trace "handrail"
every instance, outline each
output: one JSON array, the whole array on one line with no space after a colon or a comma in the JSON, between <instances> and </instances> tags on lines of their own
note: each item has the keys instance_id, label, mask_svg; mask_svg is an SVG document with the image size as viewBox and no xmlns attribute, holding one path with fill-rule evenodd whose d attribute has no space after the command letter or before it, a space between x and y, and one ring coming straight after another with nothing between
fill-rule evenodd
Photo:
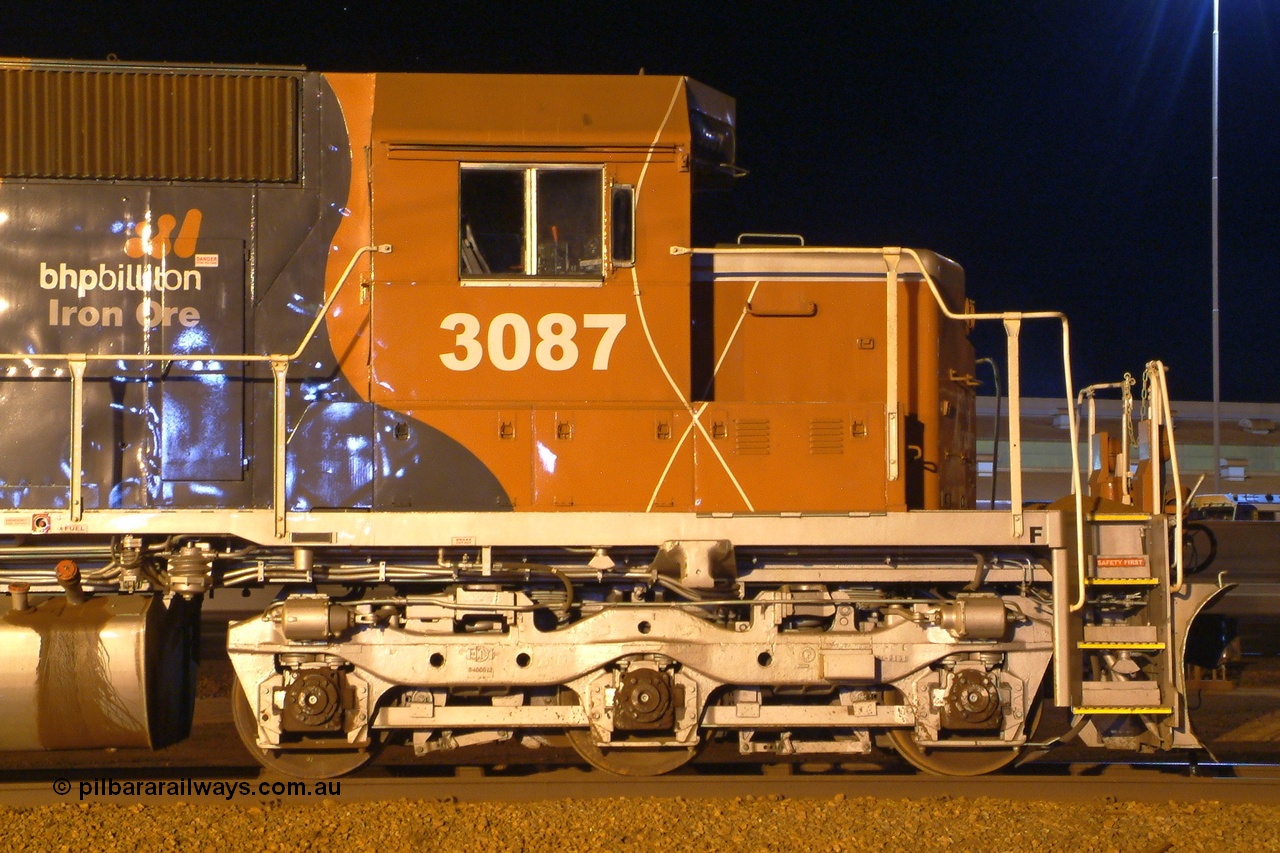
<instances>
[{"instance_id":1,"label":"handrail","mask_svg":"<svg viewBox=\"0 0 1280 853\"><path fill-rule=\"evenodd\" d=\"M1011 494L1011 511L1015 537L1022 536L1023 526L1020 487L1021 457L1014 436L1015 427L1020 421L1020 393L1016 383L1017 334L1022 320L1058 319L1061 324L1065 390L1069 414L1069 428L1072 463L1071 471L1076 520L1075 541L1078 564L1079 597L1070 605L1072 613L1081 610L1085 603L1085 562L1084 511L1078 440L1079 429L1077 413L1073 405L1074 395L1070 355L1070 335L1068 318L1061 312L1010 312L956 313L947 305L927 267L917 250L905 247L839 247L817 246L691 248L673 245L669 251L674 256L698 254L724 255L777 254L854 254L880 256L890 265L891 275L896 267L891 259L902 253L913 258L941 313L949 319L967 322L990 320L1003 322L1009 335L1010 373L1009 399L1011 491L1018 491L1017 495ZM895 401L886 401L888 405L896 405Z\"/></svg>"},{"instance_id":2,"label":"handrail","mask_svg":"<svg viewBox=\"0 0 1280 853\"><path fill-rule=\"evenodd\" d=\"M212 360L228 362L263 363L281 360L296 361L311 341L338 294L345 284L360 257L368 252L389 253L393 250L390 244L374 244L358 248L340 277L335 287L296 350L288 354L201 353L197 354L140 354L132 353L110 354L66 353L0 353L0 361L69 361L74 360L93 361L130 362Z\"/></svg>"},{"instance_id":3,"label":"handrail","mask_svg":"<svg viewBox=\"0 0 1280 853\"><path fill-rule=\"evenodd\" d=\"M991 368L995 393L995 406L992 439L993 443L992 456L992 484L990 502L990 508L995 509L997 496L1000 428L1001 387L999 370L993 358L986 357L975 360L977 364L986 364Z\"/></svg>"},{"instance_id":4,"label":"handrail","mask_svg":"<svg viewBox=\"0 0 1280 853\"><path fill-rule=\"evenodd\" d=\"M1171 407L1167 385L1167 372L1164 364L1158 360L1147 363L1147 370L1153 374L1159 391L1165 431L1169 444L1170 460L1170 470L1173 481L1173 490L1175 498L1175 523L1174 552L1175 581L1170 590L1174 594L1182 590L1184 581L1183 536L1183 521L1185 509L1176 450ZM1152 447L1152 451L1156 456L1154 462L1158 463L1159 447ZM1163 496L1158 495L1153 498L1160 501L1163 509Z\"/></svg>"},{"instance_id":5,"label":"handrail","mask_svg":"<svg viewBox=\"0 0 1280 853\"><path fill-rule=\"evenodd\" d=\"M1013 320L1020 322L1024 319L1058 319L1061 325L1065 391L1068 404L1074 396L1070 354L1069 320L1063 312L1019 312L956 314L949 309L918 253L913 249L902 249L914 258L942 313L948 318L967 322L986 319L1006 321ZM1073 613L1084 608L1086 597L1084 579L1086 557L1084 535L1083 500L1078 441L1079 430L1077 413L1073 409L1069 414L1069 434L1071 445L1072 467L1072 487L1075 507L1079 597L1069 608ZM1020 415L1020 401L1010 390L1010 420ZM1013 510L1021 515L1019 506Z\"/></svg>"},{"instance_id":6,"label":"handrail","mask_svg":"<svg viewBox=\"0 0 1280 853\"><path fill-rule=\"evenodd\" d=\"M391 244L384 243L361 246L356 250L333 290L316 317L306 335L295 351L287 357L289 361L294 361L300 358L303 351L310 342L343 286L346 282L360 257L366 253L374 253L389 254L392 250Z\"/></svg>"},{"instance_id":7,"label":"handrail","mask_svg":"<svg viewBox=\"0 0 1280 853\"><path fill-rule=\"evenodd\" d=\"M1096 383L1081 389L1076 398L1077 409L1088 399L1087 442L1091 449L1096 432L1096 392L1103 390L1117 389L1121 391L1121 414L1120 459L1117 463L1117 470L1122 471L1122 503L1132 504L1131 481L1129 470L1129 449L1131 424L1132 402L1130 389L1135 382L1130 373L1126 373L1124 379L1118 382Z\"/></svg>"},{"instance_id":8,"label":"handrail","mask_svg":"<svg viewBox=\"0 0 1280 853\"><path fill-rule=\"evenodd\" d=\"M277 537L283 537L286 530L285 517L286 442L285 413L286 380L288 365L299 358L311 342L359 260L366 253L391 253L392 244L370 244L357 249L301 341L292 353L264 354L233 353L229 354L99 354L77 353L0 353L0 361L65 361L71 373L72 392L71 413L69 500L71 521L80 521L84 512L82 491L84 374L87 362L157 362L200 360L236 363L270 363L273 374L273 486L272 504Z\"/></svg>"}]
</instances>

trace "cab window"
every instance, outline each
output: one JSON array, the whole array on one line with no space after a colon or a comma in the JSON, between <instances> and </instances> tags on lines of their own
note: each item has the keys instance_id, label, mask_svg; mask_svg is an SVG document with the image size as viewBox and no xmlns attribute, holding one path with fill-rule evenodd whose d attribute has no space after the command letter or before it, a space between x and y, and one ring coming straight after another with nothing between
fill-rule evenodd
<instances>
[{"instance_id":1,"label":"cab window","mask_svg":"<svg viewBox=\"0 0 1280 853\"><path fill-rule=\"evenodd\" d=\"M537 166L533 167L463 165L460 177L460 218L459 235L460 275L464 278L602 278L604 269L603 242L603 169L596 167Z\"/></svg>"}]
</instances>

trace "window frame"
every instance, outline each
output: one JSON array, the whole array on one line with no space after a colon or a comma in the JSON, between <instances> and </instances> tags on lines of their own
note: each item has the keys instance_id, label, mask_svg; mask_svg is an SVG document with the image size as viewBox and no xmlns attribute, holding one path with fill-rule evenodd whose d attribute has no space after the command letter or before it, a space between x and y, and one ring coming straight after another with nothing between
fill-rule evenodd
<instances>
[{"instance_id":1,"label":"window frame","mask_svg":"<svg viewBox=\"0 0 1280 853\"><path fill-rule=\"evenodd\" d=\"M609 269L634 267L636 260L636 194L634 185L617 183L607 180L605 189L608 202L608 209L605 215L608 241L606 248L609 258ZM620 223L616 221L617 199L626 196L627 214L627 232L624 238L619 235ZM619 250L618 240L626 239L625 254Z\"/></svg>"},{"instance_id":2,"label":"window frame","mask_svg":"<svg viewBox=\"0 0 1280 853\"><path fill-rule=\"evenodd\" d=\"M609 242L610 201L613 184L604 165L596 163L490 162L463 162L459 163L458 178L458 252L457 269L461 286L475 287L528 287L549 286L572 287L600 287L613 268ZM538 273L538 177L540 172L571 171L590 173L598 178L600 190L598 205L599 216L600 268L598 272L570 275L547 275ZM471 171L491 171L523 173L523 214L524 244L521 249L525 273L475 273L466 271L463 247L466 238L462 184L465 173Z\"/></svg>"}]
</instances>

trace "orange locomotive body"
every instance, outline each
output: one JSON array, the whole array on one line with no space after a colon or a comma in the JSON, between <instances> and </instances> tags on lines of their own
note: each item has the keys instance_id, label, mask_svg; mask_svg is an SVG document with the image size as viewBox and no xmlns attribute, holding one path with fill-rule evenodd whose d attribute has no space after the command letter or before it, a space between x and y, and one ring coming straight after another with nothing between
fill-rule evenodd
<instances>
[{"instance_id":1,"label":"orange locomotive body","mask_svg":"<svg viewBox=\"0 0 1280 853\"><path fill-rule=\"evenodd\" d=\"M502 486L494 501L516 511L857 512L972 506L974 489L973 358L961 321L943 319L919 273L903 272L897 282L903 476L886 477L886 271L883 258L836 253L689 253L691 197L732 169L733 101L684 78L458 77L423 75L331 77L344 109L354 151L366 150L352 171L352 213L337 231L334 264L362 243L391 244L392 253L374 258L367 287L347 295L327 323L346 376L367 400L441 431L473 453ZM926 255L953 311L964 311L962 271L944 258Z\"/></svg>"},{"instance_id":2,"label":"orange locomotive body","mask_svg":"<svg viewBox=\"0 0 1280 853\"><path fill-rule=\"evenodd\" d=\"M0 627L0 749L155 746L189 726L198 601L219 588L264 588L276 596L258 615L229 625L227 649L238 678L233 714L247 749L268 767L317 778L355 770L391 739L424 754L480 743L569 744L586 762L623 775L667 772L718 740L749 756L864 755L885 744L934 773L977 774L1005 767L1033 743L1043 702L1071 708L1085 742L1134 749L1194 747L1180 665L1191 620L1221 589L1183 575L1178 512L1163 504L1166 470L1178 479L1161 368L1149 366L1148 459L1095 475L1098 493L1035 509L1022 506L1018 409L1020 324L1058 314L976 314L956 263L923 249L810 247L797 238L758 235L720 246L692 246L694 199L735 179L735 102L688 78L315 73L299 69L0 61L0 492L0 577L12 594ZM1008 340L1010 508L975 506L974 354L967 332L976 321L1003 321ZM84 702L67 702L69 686L84 684Z\"/></svg>"}]
</instances>

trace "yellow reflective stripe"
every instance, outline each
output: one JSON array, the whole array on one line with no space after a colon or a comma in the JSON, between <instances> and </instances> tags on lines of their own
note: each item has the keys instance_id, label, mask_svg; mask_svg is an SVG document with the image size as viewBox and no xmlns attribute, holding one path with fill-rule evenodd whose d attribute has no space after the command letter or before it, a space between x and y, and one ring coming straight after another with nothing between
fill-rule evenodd
<instances>
[{"instance_id":1,"label":"yellow reflective stripe","mask_svg":"<svg viewBox=\"0 0 1280 853\"><path fill-rule=\"evenodd\" d=\"M1073 708L1073 713L1080 715L1172 715L1173 709L1169 707L1147 706L1087 706Z\"/></svg>"},{"instance_id":2,"label":"yellow reflective stripe","mask_svg":"<svg viewBox=\"0 0 1280 853\"><path fill-rule=\"evenodd\" d=\"M1115 642L1093 641L1082 641L1077 644L1078 649L1115 649L1138 650L1163 650L1168 646L1163 642L1129 642L1119 641Z\"/></svg>"}]
</instances>

